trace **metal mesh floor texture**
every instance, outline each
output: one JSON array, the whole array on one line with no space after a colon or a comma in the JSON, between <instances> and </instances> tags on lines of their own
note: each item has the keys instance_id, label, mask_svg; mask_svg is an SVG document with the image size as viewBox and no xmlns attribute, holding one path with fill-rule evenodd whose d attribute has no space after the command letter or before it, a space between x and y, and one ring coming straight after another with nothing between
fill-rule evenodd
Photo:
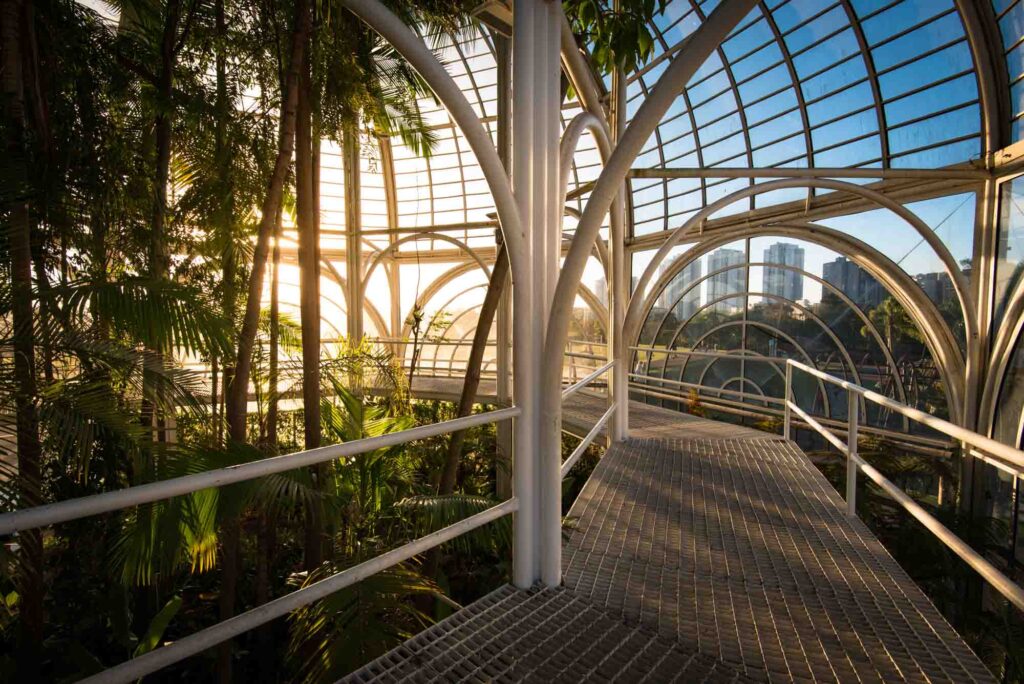
<instances>
[{"instance_id":1,"label":"metal mesh floor texture","mask_svg":"<svg viewBox=\"0 0 1024 684\"><path fill-rule=\"evenodd\" d=\"M735 683L755 681L711 657L686 648L645 629L626 625L565 588L521 590L505 585L345 678L344 682L649 682L678 682Z\"/></svg>"},{"instance_id":2,"label":"metal mesh floor texture","mask_svg":"<svg viewBox=\"0 0 1024 684\"><path fill-rule=\"evenodd\" d=\"M600 463L568 516L574 529L564 549L565 587L632 624L639 624L721 660L755 678L776 681L992 681L988 671L862 522L845 516L842 499L793 443L780 440L646 439L614 446Z\"/></svg>"},{"instance_id":3,"label":"metal mesh floor texture","mask_svg":"<svg viewBox=\"0 0 1024 684\"><path fill-rule=\"evenodd\" d=\"M831 681L992 682L991 674L862 522L846 516L840 496L794 444L765 433L691 417L671 419L668 412L648 406L631 414L632 432L643 437L610 447L566 517L567 537L563 550L564 586L523 591L505 585L347 677L345 682L666 682ZM603 411L601 398L578 398L572 405L580 420Z\"/></svg>"}]
</instances>

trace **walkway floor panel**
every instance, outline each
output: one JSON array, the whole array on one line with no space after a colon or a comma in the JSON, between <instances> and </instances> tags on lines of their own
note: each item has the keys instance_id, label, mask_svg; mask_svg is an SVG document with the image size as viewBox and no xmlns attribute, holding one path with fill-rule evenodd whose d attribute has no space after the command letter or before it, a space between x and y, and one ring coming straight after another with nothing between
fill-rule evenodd
<instances>
[{"instance_id":1,"label":"walkway floor panel","mask_svg":"<svg viewBox=\"0 0 1024 684\"><path fill-rule=\"evenodd\" d=\"M520 591L506 585L353 674L346 681L658 682L835 681L993 682L990 673L860 519L846 517L844 501L795 444L766 433L631 402L631 440L608 449L567 516L563 555L565 582L561 588ZM580 392L566 403L565 422L588 429L605 410L605 399Z\"/></svg>"},{"instance_id":2,"label":"walkway floor panel","mask_svg":"<svg viewBox=\"0 0 1024 684\"><path fill-rule=\"evenodd\" d=\"M575 528L565 546L565 586L632 624L640 624L756 676L778 681L991 681L989 672L861 521L844 516L844 504L831 486L793 444L782 440L635 440L613 447L602 460L570 512L569 521Z\"/></svg>"},{"instance_id":3,"label":"walkway floor panel","mask_svg":"<svg viewBox=\"0 0 1024 684\"><path fill-rule=\"evenodd\" d=\"M628 626L563 588L520 591L507 585L467 607L346 678L343 682L535 682L540 683L563 682L678 682L737 683L754 681L711 657L684 648L645 629Z\"/></svg>"}]
</instances>

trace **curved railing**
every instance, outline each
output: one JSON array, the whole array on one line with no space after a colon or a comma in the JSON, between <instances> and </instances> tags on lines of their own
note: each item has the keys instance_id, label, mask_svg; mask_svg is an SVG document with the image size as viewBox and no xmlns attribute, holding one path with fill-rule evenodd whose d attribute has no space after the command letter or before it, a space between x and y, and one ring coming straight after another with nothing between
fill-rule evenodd
<instances>
[{"instance_id":1,"label":"curved railing","mask_svg":"<svg viewBox=\"0 0 1024 684\"><path fill-rule=\"evenodd\" d=\"M846 498L848 515L856 517L856 486L858 473L862 472L951 550L976 571L1011 603L1019 609L1024 611L1024 588L1014 582L968 544L953 533L913 499L858 455L859 401L854 400L855 395L868 402L875 403L969 446L985 455L1019 477L1024 477L1024 452L899 402L863 387L828 374L789 358L786 362L786 387L783 429L787 440L791 435L792 414L796 413L801 419L847 457L847 477ZM792 398L792 378L795 369L847 390L848 410L846 443L802 409Z\"/></svg>"},{"instance_id":2,"label":"curved railing","mask_svg":"<svg viewBox=\"0 0 1024 684\"><path fill-rule=\"evenodd\" d=\"M0 515L0 536L163 500L213 487L218 487L297 469L463 429L515 418L521 414L520 407L510 407L378 436L260 460L17 511ZM93 684L127 684L269 622L457 537L518 510L519 500L513 497L504 502L305 587L83 680Z\"/></svg>"}]
</instances>

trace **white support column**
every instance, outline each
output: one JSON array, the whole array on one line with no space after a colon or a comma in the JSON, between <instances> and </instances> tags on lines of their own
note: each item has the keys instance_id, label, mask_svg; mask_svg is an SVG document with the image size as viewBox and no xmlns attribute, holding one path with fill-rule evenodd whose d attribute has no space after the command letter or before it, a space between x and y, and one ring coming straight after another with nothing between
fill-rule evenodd
<instances>
[{"instance_id":1,"label":"white support column","mask_svg":"<svg viewBox=\"0 0 1024 684\"><path fill-rule=\"evenodd\" d=\"M616 362L611 372L610 397L615 408L612 419L611 432L612 440L618 442L627 440L629 432L629 367L630 355L629 344L624 335L625 312L629 296L628 285L626 281L628 255L625 248L627 226L632 224L625 220L625 212L628 182L624 180L619 195L611 206L611 210L622 218L610 222L613 228L609 235L610 269L611 282L607 285L611 301L609 313L609 336L608 343L609 359ZM624 131L626 124L626 77L620 68L613 73L612 88L611 128L613 149Z\"/></svg>"},{"instance_id":2,"label":"white support column","mask_svg":"<svg viewBox=\"0 0 1024 684\"><path fill-rule=\"evenodd\" d=\"M559 179L560 89L559 35L561 5L547 0L516 0L514 9L513 72L513 184L520 213L526 224L526 282L515 282L515 288L530 288L529 310L514 310L515 319L529 320L526 339L515 339L516 402L524 411L515 428L515 470L514 493L521 500L517 519L513 582L520 588L541 581L553 587L561 582L561 506L560 449L540 442L541 422L549 418L540 414L541 369L545 329L557 280L561 245L561 206L557 200Z\"/></svg>"}]
</instances>

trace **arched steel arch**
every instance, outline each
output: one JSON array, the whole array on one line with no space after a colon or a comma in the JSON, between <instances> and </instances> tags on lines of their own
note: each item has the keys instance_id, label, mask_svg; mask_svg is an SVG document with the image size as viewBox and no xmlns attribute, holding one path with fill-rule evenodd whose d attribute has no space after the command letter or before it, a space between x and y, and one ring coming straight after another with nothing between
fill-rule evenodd
<instances>
[{"instance_id":1,"label":"arched steel arch","mask_svg":"<svg viewBox=\"0 0 1024 684\"><path fill-rule=\"evenodd\" d=\"M783 302L800 310L818 325L835 346L835 350L841 355L855 383L863 384L857 367L845 346L826 323L811 310L796 302L777 295L748 291L724 295L706 303L677 328L667 347L671 349L686 326L694 319L697 314L721 302L738 297L758 296ZM775 326L762 321L740 320L742 321L730 321L717 326L703 335L694 343L694 347L701 343L711 332L727 327L734 323L740 326L752 326L775 332L795 345L807 359L811 358L802 345L798 344L794 338ZM689 363L688 357L680 370L681 375ZM866 409L867 404L861 399L861 408ZM809 365L816 366L813 360L808 360ZM819 381L823 392L825 386ZM828 406L826 394L826 407Z\"/></svg>"},{"instance_id":2,"label":"arched steel arch","mask_svg":"<svg viewBox=\"0 0 1024 684\"><path fill-rule=\"evenodd\" d=\"M373 272L383 259L397 250L403 244L424 239L435 239L447 242L454 245L459 249L467 253L479 266L489 278L491 272L490 268L477 252L462 241L451 236L431 231L431 232L418 233L405 236L389 244L375 253L368 265L363 278L362 287L365 291Z\"/></svg>"},{"instance_id":3,"label":"arched steel arch","mask_svg":"<svg viewBox=\"0 0 1024 684\"><path fill-rule=\"evenodd\" d=\"M881 350L896 380L897 398L905 404L907 400L905 389L895 360L876 327L860 307L843 292L831 283L808 271L789 265L746 261L742 264L726 266L704 274L683 289L669 307L671 311L686 294L703 282L720 273L735 269L753 266L770 267L797 273L804 277L810 278L835 295L860 319ZM711 239L696 244L672 262L659 279L652 290L651 301L656 300L658 294L664 291L676 276L689 265L722 244L734 241L730 239ZM686 321L681 323L673 335L673 341L677 338L681 330L693 318L692 314ZM657 339L667 319L667 312L655 331L653 339ZM824 245L821 241L810 239L805 241ZM752 294L747 283L748 290L746 294ZM651 309L647 309L647 319Z\"/></svg>"},{"instance_id":4,"label":"arched steel arch","mask_svg":"<svg viewBox=\"0 0 1024 684\"><path fill-rule=\"evenodd\" d=\"M431 318L426 329L429 330L434 324L441 312L445 311L453 302L472 291L477 289L486 288L487 284L476 284L462 290L451 297L440 307L438 309ZM451 328L451 324L450 323L444 332ZM443 332L441 336L443 338L444 334Z\"/></svg>"},{"instance_id":5,"label":"arched steel arch","mask_svg":"<svg viewBox=\"0 0 1024 684\"><path fill-rule=\"evenodd\" d=\"M935 362L946 390L951 419L955 422L961 419L965 394L965 368L963 355L955 338L935 305L908 274L880 251L851 235L820 224L791 222L743 227L714 233L699 244L705 251L736 240L768 234L795 238L815 243L847 256L864 268L894 296L912 317L925 339L925 343ZM630 305L640 307L644 318L651 305L640 296L646 284L639 284ZM632 332L630 339L635 341L637 333Z\"/></svg>"},{"instance_id":6,"label":"arched steel arch","mask_svg":"<svg viewBox=\"0 0 1024 684\"><path fill-rule=\"evenodd\" d=\"M336 337L342 337L342 335L335 324L328 318L322 315L320 317L321 323L327 325L328 329L332 331ZM298 303L287 301L280 301L279 306L296 311L298 311L300 307Z\"/></svg>"},{"instance_id":7,"label":"arched steel arch","mask_svg":"<svg viewBox=\"0 0 1024 684\"><path fill-rule=\"evenodd\" d=\"M1016 284L1007 302L1002 318L1003 324L998 330L990 352L989 365L982 396L986 398L979 415L979 429L983 428L986 434L991 435L994 428L997 415L997 402L1014 352L1024 330L1024 279L1020 279Z\"/></svg>"},{"instance_id":8,"label":"arched steel arch","mask_svg":"<svg viewBox=\"0 0 1024 684\"><path fill-rule=\"evenodd\" d=\"M709 216L741 199L777 190L804 187L820 188L844 192L863 198L891 211L911 225L936 253L942 261L957 294L964 318L968 339L972 338L977 329L976 313L973 309L973 298L965 278L952 255L939 238L919 217L904 206L879 192L847 182L820 178L801 178L767 182L738 190L705 207L693 215L681 226L672 232L662 244L641 276L626 314L626 328L630 340L635 339L639 312L642 306L642 294L655 272L672 248L693 231ZM762 224L758 228L770 230L771 224Z\"/></svg>"},{"instance_id":9,"label":"arched steel arch","mask_svg":"<svg viewBox=\"0 0 1024 684\"><path fill-rule=\"evenodd\" d=\"M476 265L470 261L455 266L444 273L432 282L423 292L414 305L423 308L445 285L459 277L475 269ZM609 334L609 325L607 309L588 286L581 284L578 294L594 312L607 338ZM401 337L406 338L411 334L411 326L406 322L403 327ZM408 314L405 319L405 322L409 320Z\"/></svg>"},{"instance_id":10,"label":"arched steel arch","mask_svg":"<svg viewBox=\"0 0 1024 684\"><path fill-rule=\"evenodd\" d=\"M347 300L349 291L346 285L346 280L337 270L333 263L326 259L322 259L322 264L326 266L327 277L335 282L342 290L346 305L345 310L347 316L353 309ZM367 300L363 302L365 307L365 311L379 331L389 331L389 326L385 323L383 317L371 301Z\"/></svg>"},{"instance_id":11,"label":"arched steel arch","mask_svg":"<svg viewBox=\"0 0 1024 684\"><path fill-rule=\"evenodd\" d=\"M718 331L727 328L748 325L776 334L791 344L800 354L808 365L815 367L813 360L809 354L797 340L790 335L775 327L759 321L727 321L715 326L707 331L693 343L694 350L708 337ZM818 378L817 383L823 398L823 404L826 414L831 416L831 407L827 392L823 381Z\"/></svg>"},{"instance_id":12,"label":"arched steel arch","mask_svg":"<svg viewBox=\"0 0 1024 684\"><path fill-rule=\"evenodd\" d=\"M452 267L443 273L426 287L413 304L413 311L417 308L421 309L446 285L461 276L478 269L478 265L473 262L465 262ZM409 322L412 310L405 315L401 337L406 339L411 333L411 326Z\"/></svg>"}]
</instances>

